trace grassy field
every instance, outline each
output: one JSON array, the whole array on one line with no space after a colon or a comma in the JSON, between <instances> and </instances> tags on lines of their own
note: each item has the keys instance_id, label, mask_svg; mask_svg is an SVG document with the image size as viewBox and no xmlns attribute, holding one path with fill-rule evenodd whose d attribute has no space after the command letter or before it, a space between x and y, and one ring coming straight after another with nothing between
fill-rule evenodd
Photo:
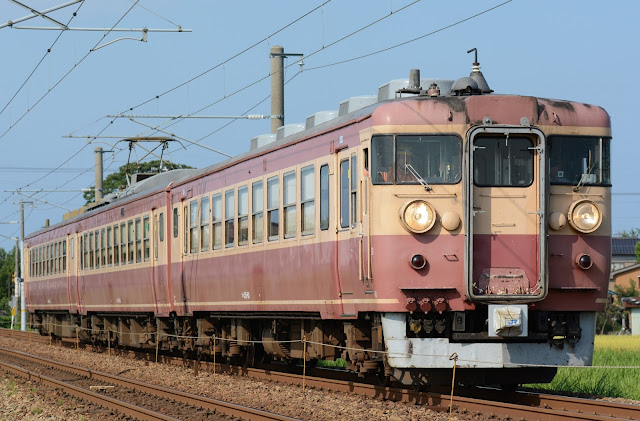
<instances>
[{"instance_id":1,"label":"grassy field","mask_svg":"<svg viewBox=\"0 0 640 421\"><path fill-rule=\"evenodd\" d=\"M596 336L594 353L593 368L560 368L552 383L546 384L526 385L529 387L577 393L593 394L603 396L640 400L640 369L622 368L631 366L640 368L640 336L622 335L606 335L604 336Z\"/></svg>"}]
</instances>

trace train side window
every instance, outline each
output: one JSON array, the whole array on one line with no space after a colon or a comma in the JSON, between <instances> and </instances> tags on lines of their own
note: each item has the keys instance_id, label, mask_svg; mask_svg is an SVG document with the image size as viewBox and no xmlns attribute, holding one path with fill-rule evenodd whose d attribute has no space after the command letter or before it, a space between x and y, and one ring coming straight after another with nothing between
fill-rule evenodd
<instances>
[{"instance_id":1,"label":"train side window","mask_svg":"<svg viewBox=\"0 0 640 421\"><path fill-rule=\"evenodd\" d=\"M179 208L175 207L173 209L173 237L176 238L178 237L179 230L178 215L178 209Z\"/></svg>"},{"instance_id":2,"label":"train side window","mask_svg":"<svg viewBox=\"0 0 640 421\"><path fill-rule=\"evenodd\" d=\"M52 272L55 274L59 273L58 272L58 254L59 252L58 247L58 243L54 243L53 245L52 243L53 257L53 268Z\"/></svg>"},{"instance_id":3,"label":"train side window","mask_svg":"<svg viewBox=\"0 0 640 421\"><path fill-rule=\"evenodd\" d=\"M54 262L55 268L55 273L59 274L61 271L62 264L61 260L62 256L61 249L61 242L59 241L55 243L55 249L56 253Z\"/></svg>"},{"instance_id":4,"label":"train side window","mask_svg":"<svg viewBox=\"0 0 640 421\"><path fill-rule=\"evenodd\" d=\"M94 252L93 245L94 247L94 233L92 232L90 233L89 234L89 269L93 269L95 261Z\"/></svg>"},{"instance_id":5,"label":"train side window","mask_svg":"<svg viewBox=\"0 0 640 421\"><path fill-rule=\"evenodd\" d=\"M201 250L206 252L209 248L210 244L210 216L209 197L204 197L201 199L200 220L200 234Z\"/></svg>"},{"instance_id":6,"label":"train side window","mask_svg":"<svg viewBox=\"0 0 640 421\"><path fill-rule=\"evenodd\" d=\"M185 204L183 207L183 253L184 255L188 254L189 250L189 233L188 206Z\"/></svg>"},{"instance_id":7,"label":"train side window","mask_svg":"<svg viewBox=\"0 0 640 421\"><path fill-rule=\"evenodd\" d=\"M134 223L131 219L127 223L127 228L128 250L128 263L133 265L134 261L135 254L134 231Z\"/></svg>"},{"instance_id":8,"label":"train side window","mask_svg":"<svg viewBox=\"0 0 640 421\"><path fill-rule=\"evenodd\" d=\"M225 247L229 248L234 246L235 226L235 207L234 190L229 190L225 192Z\"/></svg>"},{"instance_id":9,"label":"train side window","mask_svg":"<svg viewBox=\"0 0 640 421\"><path fill-rule=\"evenodd\" d=\"M141 227L141 219L136 217L135 222L135 236L136 240L135 247L135 253L136 263L140 263L142 260L142 252L143 254L142 245L142 235L143 233Z\"/></svg>"},{"instance_id":10,"label":"train side window","mask_svg":"<svg viewBox=\"0 0 640 421\"><path fill-rule=\"evenodd\" d=\"M248 190L247 186L243 186L238 188L238 245L246 245L248 242L249 229L248 216Z\"/></svg>"},{"instance_id":11,"label":"train side window","mask_svg":"<svg viewBox=\"0 0 640 421\"><path fill-rule=\"evenodd\" d=\"M149 261L150 257L150 220L148 215L143 218L143 247L144 253L143 255L144 261Z\"/></svg>"},{"instance_id":12,"label":"train side window","mask_svg":"<svg viewBox=\"0 0 640 421\"><path fill-rule=\"evenodd\" d=\"M212 199L212 211L213 233L213 249L220 249L222 246L222 198L221 194L215 194Z\"/></svg>"},{"instance_id":13,"label":"train side window","mask_svg":"<svg viewBox=\"0 0 640 421\"><path fill-rule=\"evenodd\" d=\"M190 230L190 243L189 248L191 253L197 253L199 245L199 229L198 206L198 200L194 200L190 202L189 226Z\"/></svg>"},{"instance_id":14,"label":"train side window","mask_svg":"<svg viewBox=\"0 0 640 421\"><path fill-rule=\"evenodd\" d=\"M73 259L75 258L74 238L73 236L72 236L70 239L70 258Z\"/></svg>"},{"instance_id":15,"label":"train side window","mask_svg":"<svg viewBox=\"0 0 640 421\"><path fill-rule=\"evenodd\" d=\"M63 273L66 273L67 265L67 245L66 238L62 243L62 269Z\"/></svg>"},{"instance_id":16,"label":"train side window","mask_svg":"<svg viewBox=\"0 0 640 421\"><path fill-rule=\"evenodd\" d=\"M259 181L252 184L252 239L254 244L262 243L263 241L264 228L263 205L264 207L263 185L262 181Z\"/></svg>"},{"instance_id":17,"label":"train side window","mask_svg":"<svg viewBox=\"0 0 640 421\"><path fill-rule=\"evenodd\" d=\"M87 234L84 234L84 235L80 237L80 265L81 269L85 270L88 264L87 261Z\"/></svg>"},{"instance_id":18,"label":"train side window","mask_svg":"<svg viewBox=\"0 0 640 421\"><path fill-rule=\"evenodd\" d=\"M380 184L392 184L394 173L393 169L394 165L394 140L392 135L377 135L372 137L371 156L371 177L373 185Z\"/></svg>"},{"instance_id":19,"label":"train side window","mask_svg":"<svg viewBox=\"0 0 640 421\"><path fill-rule=\"evenodd\" d=\"M114 259L114 266L117 266L119 263L120 252L120 248L118 225L114 225L113 230L113 241L114 249L113 253Z\"/></svg>"},{"instance_id":20,"label":"train side window","mask_svg":"<svg viewBox=\"0 0 640 421\"><path fill-rule=\"evenodd\" d=\"M95 267L97 270L100 266L100 258L99 239L99 231L95 229Z\"/></svg>"},{"instance_id":21,"label":"train side window","mask_svg":"<svg viewBox=\"0 0 640 421\"><path fill-rule=\"evenodd\" d=\"M340 227L345 228L349 227L349 222L350 216L349 209L350 191L349 168L349 161L350 160L346 159L340 162Z\"/></svg>"},{"instance_id":22,"label":"train side window","mask_svg":"<svg viewBox=\"0 0 640 421\"><path fill-rule=\"evenodd\" d=\"M112 238L113 240L112 233L112 227L110 226L106 228L107 236L106 244L107 250L107 262L108 266L112 266L113 262L113 250L112 245L113 243Z\"/></svg>"},{"instance_id":23,"label":"train side window","mask_svg":"<svg viewBox=\"0 0 640 421\"><path fill-rule=\"evenodd\" d=\"M121 265L125 265L127 260L127 248L126 225L123 221L120 226L120 253L121 257L120 261Z\"/></svg>"},{"instance_id":24,"label":"train side window","mask_svg":"<svg viewBox=\"0 0 640 421\"><path fill-rule=\"evenodd\" d=\"M351 187L350 186L351 209L351 227L355 228L357 224L357 186L358 182L357 171L357 160L355 152L351 157L350 181Z\"/></svg>"},{"instance_id":25,"label":"train side window","mask_svg":"<svg viewBox=\"0 0 640 421\"><path fill-rule=\"evenodd\" d=\"M301 219L301 227L302 235L309 235L314 233L315 229L315 179L314 166L312 165L301 169Z\"/></svg>"},{"instance_id":26,"label":"train side window","mask_svg":"<svg viewBox=\"0 0 640 421\"><path fill-rule=\"evenodd\" d=\"M296 236L297 226L297 219L296 215L297 211L296 188L296 173L292 170L291 172L285 173L283 177L283 196L284 238L291 238Z\"/></svg>"},{"instance_id":27,"label":"train side window","mask_svg":"<svg viewBox=\"0 0 640 421\"><path fill-rule=\"evenodd\" d=\"M162 211L159 216L159 241L162 242L164 241L164 214Z\"/></svg>"},{"instance_id":28,"label":"train side window","mask_svg":"<svg viewBox=\"0 0 640 421\"><path fill-rule=\"evenodd\" d=\"M106 266L106 251L105 244L106 240L105 235L105 230L103 227L101 230L101 253L102 259L101 264L103 267Z\"/></svg>"},{"instance_id":29,"label":"train side window","mask_svg":"<svg viewBox=\"0 0 640 421\"><path fill-rule=\"evenodd\" d=\"M321 166L320 171L320 230L328 230L329 226L329 169L327 164Z\"/></svg>"},{"instance_id":30,"label":"train side window","mask_svg":"<svg viewBox=\"0 0 640 421\"><path fill-rule=\"evenodd\" d=\"M267 183L267 220L268 240L273 241L278 240L279 236L279 181L278 176L268 178Z\"/></svg>"},{"instance_id":31,"label":"train side window","mask_svg":"<svg viewBox=\"0 0 640 421\"><path fill-rule=\"evenodd\" d=\"M154 223L154 232L153 230L154 239L153 243L154 247L154 260L158 260L159 250L159 224L158 220L159 218L158 214L155 218Z\"/></svg>"}]
</instances>

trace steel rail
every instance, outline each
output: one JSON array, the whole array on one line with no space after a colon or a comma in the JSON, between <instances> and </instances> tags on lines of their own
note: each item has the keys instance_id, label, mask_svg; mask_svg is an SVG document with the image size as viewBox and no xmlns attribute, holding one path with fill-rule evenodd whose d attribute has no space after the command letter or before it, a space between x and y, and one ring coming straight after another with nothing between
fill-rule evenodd
<instances>
[{"instance_id":1,"label":"steel rail","mask_svg":"<svg viewBox=\"0 0 640 421\"><path fill-rule=\"evenodd\" d=\"M509 393L489 389L473 390L458 389L459 396L454 396L453 404L461 411L489 413L504 416L531 418L543 420L560 416L578 419L610 420L615 419L640 419L640 406L636 405L594 400L556 395L525 392ZM448 393L428 393L340 380L306 376L305 383L309 386L356 394L369 397L431 406L438 409L448 408L450 396ZM253 378L301 385L303 381L301 375L246 367L239 368L216 363L216 372L223 372ZM184 359L180 357L162 356L162 362L177 365L184 365ZM153 356L144 352L124 351L142 359L150 360ZM214 371L213 363L206 361L199 361L200 369ZM75 346L75 341L66 343L70 346ZM119 355L123 355L123 351L119 349ZM506 400L510 402L500 402Z\"/></svg>"},{"instance_id":2,"label":"steel rail","mask_svg":"<svg viewBox=\"0 0 640 421\"><path fill-rule=\"evenodd\" d=\"M171 400L188 405L216 411L228 415L250 420L266 420L291 421L297 419L262 410L222 401L143 382L98 371L75 366L50 359L0 347L0 354L21 358L60 370L95 380L128 388L157 397Z\"/></svg>"},{"instance_id":3,"label":"steel rail","mask_svg":"<svg viewBox=\"0 0 640 421\"><path fill-rule=\"evenodd\" d=\"M154 420L177 421L178 419L126 402L122 401L64 382L6 363L0 361L0 368L12 374L26 379L29 381L35 381L54 388L61 389L65 392L77 398L92 402L97 405L118 411L123 414L142 420Z\"/></svg>"}]
</instances>

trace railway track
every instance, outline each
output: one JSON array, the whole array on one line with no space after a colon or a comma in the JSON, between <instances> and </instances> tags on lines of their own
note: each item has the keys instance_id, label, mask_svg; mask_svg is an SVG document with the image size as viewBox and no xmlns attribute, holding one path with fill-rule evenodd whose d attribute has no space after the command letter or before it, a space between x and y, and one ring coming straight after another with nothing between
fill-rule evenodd
<instances>
[{"instance_id":1,"label":"railway track","mask_svg":"<svg viewBox=\"0 0 640 421\"><path fill-rule=\"evenodd\" d=\"M640 406L547 394L524 392L506 393L502 391L483 388L457 388L452 401L448 391L434 389L429 392L419 392L405 389L360 383L353 380L331 379L325 375L319 377L320 368L313 371L315 375L302 377L299 373L291 373L276 371L272 369L265 370L216 364L215 371L219 373L223 372L236 375L291 384L361 395L376 399L383 399L426 406L439 411L448 411L451 402L455 412L461 414L476 414L480 416L519 419L554 420L559 419L594 420L619 420L640 419ZM195 371L214 371L213 362L202 362L186 361L182 358L163 356L162 362L189 367ZM118 350L119 355L127 355L148 360L155 357L149 354ZM26 333L20 339L48 343L50 338ZM67 342L68 346L75 346L74 342ZM1 335L8 333L0 330Z\"/></svg>"},{"instance_id":2,"label":"railway track","mask_svg":"<svg viewBox=\"0 0 640 421\"><path fill-rule=\"evenodd\" d=\"M216 419L225 420L239 418L249 420L279 420L284 421L296 419L261 410L208 398L134 380L85 368L78 367L30 354L4 348L0 348L0 369L25 379L60 389L73 396L137 419L144 420Z\"/></svg>"}]
</instances>

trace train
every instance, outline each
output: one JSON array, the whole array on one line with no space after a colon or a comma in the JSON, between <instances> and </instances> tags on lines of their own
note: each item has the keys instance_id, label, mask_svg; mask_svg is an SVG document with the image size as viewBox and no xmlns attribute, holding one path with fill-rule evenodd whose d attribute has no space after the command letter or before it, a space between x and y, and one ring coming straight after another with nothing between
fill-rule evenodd
<instances>
[{"instance_id":1,"label":"train","mask_svg":"<svg viewBox=\"0 0 640 421\"><path fill-rule=\"evenodd\" d=\"M378 94L348 98L337 109L313 113L304 124L288 124L251 140L249 151L205 168L166 171L138 181L72 217L28 235L25 240L25 290L30 326L43 334L123 347L148 348L238 361L250 365L262 361L313 362L343 358L347 369L363 376L377 376L414 386L451 383L455 363L455 381L464 384L499 384L504 386L551 381L560 366L591 366L597 313L605 308L610 267L611 239L610 117L603 108L580 102L492 92L476 59L469 76L456 79L422 79L418 69L411 70L409 79L395 79L379 87Z\"/></svg>"}]
</instances>

